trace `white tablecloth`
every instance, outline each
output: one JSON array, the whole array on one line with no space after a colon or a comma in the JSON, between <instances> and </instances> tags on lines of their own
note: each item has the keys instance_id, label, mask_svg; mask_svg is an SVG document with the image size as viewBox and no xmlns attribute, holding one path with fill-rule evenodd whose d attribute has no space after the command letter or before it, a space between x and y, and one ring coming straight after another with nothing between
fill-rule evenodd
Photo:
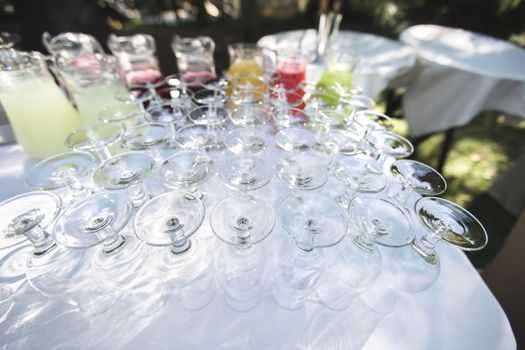
<instances>
[{"instance_id":1,"label":"white tablecloth","mask_svg":"<svg viewBox=\"0 0 525 350\"><path fill-rule=\"evenodd\" d=\"M408 85L403 100L404 114L408 121L411 136L419 136L468 124L481 110L496 110L520 116L525 118L525 50L506 42L468 31L431 25L417 25L407 29L401 33L400 40L414 48L418 56L419 68Z\"/></svg>"},{"instance_id":2,"label":"white tablecloth","mask_svg":"<svg viewBox=\"0 0 525 350\"><path fill-rule=\"evenodd\" d=\"M59 300L52 300L41 296L26 285L18 296L18 309L26 307L32 312L19 313L17 319L10 313L5 320L0 317L0 338L6 349L266 349L350 349L362 347L368 349L469 349L506 350L516 348L514 336L504 312L463 253L442 243L438 248L442 266L441 276L432 288L423 293L415 295L396 293L397 304L393 311L383 307L390 300L383 297L383 289L376 287L365 293L346 310L341 312L331 311L314 300L308 302L304 308L294 311L283 310L275 303L270 292L270 270L263 278L265 288L259 306L247 313L234 312L225 305L223 290L216 284L216 292L211 304L199 311L190 311L175 302L149 318L140 318L130 313L124 305L115 304L109 311L99 316L86 318L73 307ZM28 190L23 184L23 175L31 163L16 145L0 147L0 200ZM225 196L229 192L214 175L201 189L207 193L204 198L208 213L204 225L196 235L213 252L223 244L211 234L208 218L212 202ZM269 185L254 194L275 203L288 189L274 177ZM277 224L274 232L257 248L272 251L285 240L285 233ZM343 189L332 179L320 192L333 196ZM273 161L282 153L271 144L265 156ZM381 249L388 266L391 250ZM325 250L325 254L336 253L336 246ZM8 252L0 250L0 258Z\"/></svg>"},{"instance_id":3,"label":"white tablecloth","mask_svg":"<svg viewBox=\"0 0 525 350\"><path fill-rule=\"evenodd\" d=\"M336 37L336 43L349 48L359 53L360 57L359 63L354 74L354 83L362 89L365 95L374 98L389 86L391 81L409 71L415 65L415 56L413 50L409 47L389 39L371 34L348 31L340 31ZM273 49L296 47L307 52L314 50L316 43L316 30L310 29L279 33L262 37L258 42L261 47ZM309 64L307 72L307 80L314 81L319 79L323 68L321 64Z\"/></svg>"}]
</instances>

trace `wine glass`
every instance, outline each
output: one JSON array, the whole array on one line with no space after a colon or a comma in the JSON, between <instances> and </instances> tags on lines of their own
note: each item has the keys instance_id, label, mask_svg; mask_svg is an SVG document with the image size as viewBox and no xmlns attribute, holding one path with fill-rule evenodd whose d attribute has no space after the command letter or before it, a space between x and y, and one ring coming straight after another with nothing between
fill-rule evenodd
<instances>
[{"instance_id":1,"label":"wine glass","mask_svg":"<svg viewBox=\"0 0 525 350\"><path fill-rule=\"evenodd\" d=\"M399 135L389 131L379 130L375 130L368 133L365 138L365 142L367 146L367 150L374 159L379 168L383 169L383 165L388 156L396 159L405 158L409 156L413 153L414 149L413 145L405 138Z\"/></svg>"},{"instance_id":2,"label":"wine glass","mask_svg":"<svg viewBox=\"0 0 525 350\"><path fill-rule=\"evenodd\" d=\"M119 104L117 105L109 106L104 108L99 112L98 117L99 121L105 124L115 124L119 126L121 130L121 134L124 134L135 125L139 124L143 120L144 110L143 108L136 105L131 105Z\"/></svg>"},{"instance_id":3,"label":"wine glass","mask_svg":"<svg viewBox=\"0 0 525 350\"><path fill-rule=\"evenodd\" d=\"M403 160L396 160L390 167L390 171L394 177L401 185L401 189L393 196L408 209L408 200L411 194L414 192L427 196L439 195L445 191L447 186L444 178L435 170L426 164L412 160Z\"/></svg>"},{"instance_id":4,"label":"wine glass","mask_svg":"<svg viewBox=\"0 0 525 350\"><path fill-rule=\"evenodd\" d=\"M171 88L167 91L172 103L179 104L183 107L189 110L195 107L193 102L194 94L189 88L195 85L196 81L189 78L184 80L180 79L177 75L170 75L165 78L165 83ZM165 92L165 90L161 90L161 94Z\"/></svg>"},{"instance_id":5,"label":"wine glass","mask_svg":"<svg viewBox=\"0 0 525 350\"><path fill-rule=\"evenodd\" d=\"M302 152L312 150L317 143L317 139L315 134L308 130L300 127L290 127L279 130L275 135L275 139L276 145L286 151L295 152Z\"/></svg>"},{"instance_id":6,"label":"wine glass","mask_svg":"<svg viewBox=\"0 0 525 350\"><path fill-rule=\"evenodd\" d=\"M203 195L197 188L197 184L205 182L215 171L214 161L204 152L185 150L176 153L167 159L162 165L159 170L159 174L162 182L167 188L182 190L190 193L201 199Z\"/></svg>"},{"instance_id":7,"label":"wine glass","mask_svg":"<svg viewBox=\"0 0 525 350\"><path fill-rule=\"evenodd\" d=\"M86 177L92 172L96 162L95 158L89 153L80 151L62 153L47 158L36 164L25 178L26 183L33 189L49 191L63 188L67 188L67 193L63 199L65 203L71 203L91 193L82 184L82 179Z\"/></svg>"},{"instance_id":8,"label":"wine glass","mask_svg":"<svg viewBox=\"0 0 525 350\"><path fill-rule=\"evenodd\" d=\"M262 134L261 127L268 122L268 117L266 108L258 104L246 104L235 108L230 115L230 120L236 125L240 127L232 130L225 136L224 141L225 146L233 153L257 153L263 150L266 145Z\"/></svg>"},{"instance_id":9,"label":"wine glass","mask_svg":"<svg viewBox=\"0 0 525 350\"><path fill-rule=\"evenodd\" d=\"M122 140L123 146L127 149L133 151L144 151L150 154L155 160L158 165L162 164L163 160L160 149L168 144L171 137L170 130L165 125L156 123L145 123L131 128L127 133L123 135Z\"/></svg>"},{"instance_id":10,"label":"wine glass","mask_svg":"<svg viewBox=\"0 0 525 350\"><path fill-rule=\"evenodd\" d=\"M284 244L278 252L278 265L273 270L272 294L277 303L282 307L288 309L297 309L303 306L307 299L317 288L325 270L326 261L322 256L322 250L317 248L325 248L335 245L343 239L347 230L347 221L345 212L332 200L320 194L309 192L293 192L284 198L280 203L278 209L278 215L281 226L289 235L294 244L295 248Z\"/></svg>"},{"instance_id":11,"label":"wine glass","mask_svg":"<svg viewBox=\"0 0 525 350\"><path fill-rule=\"evenodd\" d=\"M193 100L199 105L203 106L218 107L224 107L227 100L227 96L225 91L220 88L206 89L207 88L196 91L193 96Z\"/></svg>"},{"instance_id":12,"label":"wine glass","mask_svg":"<svg viewBox=\"0 0 525 350\"><path fill-rule=\"evenodd\" d=\"M409 243L414 237L410 217L406 211L388 199L366 195L355 197L348 206L349 224L352 230L348 238L343 242L339 260L345 265L341 266L333 265L334 269L326 273L320 286L317 291L317 295L324 304L333 309L340 310L347 308L358 294L370 287L378 277L381 270L382 260L380 252L376 244L394 248L401 247Z\"/></svg>"},{"instance_id":13,"label":"wine glass","mask_svg":"<svg viewBox=\"0 0 525 350\"><path fill-rule=\"evenodd\" d=\"M311 152L304 152L287 156L279 160L276 169L276 175L281 181L294 190L313 190L321 187L328 181L327 163L328 163L327 159L321 155Z\"/></svg>"},{"instance_id":14,"label":"wine glass","mask_svg":"<svg viewBox=\"0 0 525 350\"><path fill-rule=\"evenodd\" d=\"M163 104L170 104L174 109L179 108L184 109L188 111L192 109L196 106L194 102L194 94L191 90L179 88L169 86L167 87L163 87L159 89L159 93L163 100Z\"/></svg>"},{"instance_id":15,"label":"wine glass","mask_svg":"<svg viewBox=\"0 0 525 350\"><path fill-rule=\"evenodd\" d=\"M176 129L177 125L183 125L186 120L186 118L188 111L185 107L179 106L175 104L169 103L165 103L163 104L148 108L145 118L148 122L165 125L169 129L171 133L171 137L168 144L169 147L172 148L176 146L175 140L176 136Z\"/></svg>"},{"instance_id":16,"label":"wine glass","mask_svg":"<svg viewBox=\"0 0 525 350\"><path fill-rule=\"evenodd\" d=\"M176 137L176 141L181 147L185 149L198 150L208 150L215 147L221 143L221 142L216 133L209 128L205 125L192 124L184 127L178 130Z\"/></svg>"},{"instance_id":17,"label":"wine glass","mask_svg":"<svg viewBox=\"0 0 525 350\"><path fill-rule=\"evenodd\" d=\"M157 98L156 93L152 93L149 89L142 87L136 87L131 91L121 90L115 93L114 97L119 103L124 104L135 107L137 109L142 112L145 112L144 104L148 102L153 101Z\"/></svg>"},{"instance_id":18,"label":"wine glass","mask_svg":"<svg viewBox=\"0 0 525 350\"><path fill-rule=\"evenodd\" d=\"M336 104L327 106L317 107L313 109L308 109L308 111L314 124L318 126L319 130L326 131L337 129L342 129L347 123L348 116L351 112L347 107L343 105Z\"/></svg>"},{"instance_id":19,"label":"wine glass","mask_svg":"<svg viewBox=\"0 0 525 350\"><path fill-rule=\"evenodd\" d=\"M259 105L264 103L266 99L264 94L260 91L264 91L264 87L262 84L259 86L236 86L229 98L230 104L234 108L239 107L245 105Z\"/></svg>"},{"instance_id":20,"label":"wine glass","mask_svg":"<svg viewBox=\"0 0 525 350\"><path fill-rule=\"evenodd\" d=\"M0 231L2 235L1 243L3 248L22 242L27 238L32 244L32 248L7 255L2 261L2 266L16 266L20 261L21 254L26 255L24 267L26 279L33 288L43 295L58 298L71 289L70 281L71 277L83 260L83 254L59 247L47 230L51 227L52 222L57 218L61 208L61 200L57 195L51 192L35 191L16 196L0 203Z\"/></svg>"},{"instance_id":21,"label":"wine glass","mask_svg":"<svg viewBox=\"0 0 525 350\"><path fill-rule=\"evenodd\" d=\"M92 259L91 270L98 285L116 299L123 301L134 313L140 316L149 316L162 308L167 297L167 291L162 281L156 277L149 267L146 254L139 240L133 235L125 235L124 231L132 216L133 206L125 194L112 192L100 192L77 203L63 211L54 226L53 234L58 243L69 248L87 248L102 245L102 249L97 249Z\"/></svg>"},{"instance_id":22,"label":"wine glass","mask_svg":"<svg viewBox=\"0 0 525 350\"><path fill-rule=\"evenodd\" d=\"M227 109L223 107L217 106L213 104L206 104L208 105L199 106L195 108L188 113L188 119L195 124L204 125L211 127L216 127L225 123L229 117L229 113Z\"/></svg>"},{"instance_id":23,"label":"wine glass","mask_svg":"<svg viewBox=\"0 0 525 350\"><path fill-rule=\"evenodd\" d=\"M294 127L308 127L310 122L310 117L306 111L296 108L288 107L286 108L273 108L270 110L270 114L272 117L276 127L278 129Z\"/></svg>"},{"instance_id":24,"label":"wine glass","mask_svg":"<svg viewBox=\"0 0 525 350\"><path fill-rule=\"evenodd\" d=\"M266 258L264 250L252 246L261 242L272 232L275 221L275 214L270 203L263 199L258 199L247 192L263 187L271 181L272 173L270 165L260 157L249 155L237 155L225 160L219 170L219 175L222 181L228 186L240 190L241 194L228 197L216 204L211 213L210 222L212 230L216 237L229 245L222 248L217 256L215 265L220 285L224 289L228 306L237 311L248 311L252 309L258 304L262 287L261 278L265 268Z\"/></svg>"},{"instance_id":25,"label":"wine glass","mask_svg":"<svg viewBox=\"0 0 525 350\"><path fill-rule=\"evenodd\" d=\"M281 111L285 110L289 108L297 108L301 106L304 102L303 98L304 96L304 91L299 87L292 89L288 89L284 86L280 84L272 86L268 89L268 99L271 105L276 109Z\"/></svg>"},{"instance_id":26,"label":"wine glass","mask_svg":"<svg viewBox=\"0 0 525 350\"><path fill-rule=\"evenodd\" d=\"M248 104L239 106L233 109L229 116L232 123L238 127L247 128L256 128L260 127L268 122L268 110L264 105L260 104Z\"/></svg>"},{"instance_id":27,"label":"wine glass","mask_svg":"<svg viewBox=\"0 0 525 350\"><path fill-rule=\"evenodd\" d=\"M332 155L340 154L341 155L351 156L362 152L361 145L363 134L360 130L353 128L349 129L334 129L320 134L317 144L318 149Z\"/></svg>"},{"instance_id":28,"label":"wine glass","mask_svg":"<svg viewBox=\"0 0 525 350\"><path fill-rule=\"evenodd\" d=\"M38 255L42 255L53 249L56 245L50 234L44 230L56 219L61 207L61 201L59 196L51 192L41 191L34 191L10 198L0 203L0 248L4 249L12 247L21 243L27 239L34 245L33 254Z\"/></svg>"},{"instance_id":29,"label":"wine glass","mask_svg":"<svg viewBox=\"0 0 525 350\"><path fill-rule=\"evenodd\" d=\"M162 104L162 99L160 95L157 91L157 89L165 85L164 78L156 82L146 82L142 84L138 84L132 85L128 88L133 95L143 97L147 90L147 95L148 99L146 99L150 107L157 105Z\"/></svg>"},{"instance_id":30,"label":"wine glass","mask_svg":"<svg viewBox=\"0 0 525 350\"><path fill-rule=\"evenodd\" d=\"M415 205L415 211L419 224L427 231L424 235L414 238L407 247L401 248L396 256L396 264L392 267L397 288L409 293L419 293L431 287L439 277L440 271L440 262L435 247L440 240L466 251L476 251L485 247L487 243L487 234L483 226L470 212L458 205L445 199L434 197L425 197L418 200Z\"/></svg>"},{"instance_id":31,"label":"wine glass","mask_svg":"<svg viewBox=\"0 0 525 350\"><path fill-rule=\"evenodd\" d=\"M258 153L265 149L266 144L261 133L259 129L255 128L236 128L227 133L224 139L224 144L232 153L239 154Z\"/></svg>"},{"instance_id":32,"label":"wine glass","mask_svg":"<svg viewBox=\"0 0 525 350\"><path fill-rule=\"evenodd\" d=\"M333 173L337 180L341 182L345 187L345 192L337 197L336 200L343 208L347 208L355 196L370 193L378 193L385 189L387 184L386 176L381 170L367 160L354 156L339 156L333 165Z\"/></svg>"},{"instance_id":33,"label":"wine glass","mask_svg":"<svg viewBox=\"0 0 525 350\"><path fill-rule=\"evenodd\" d=\"M140 239L152 246L165 247L156 259L163 277L171 290L175 291L180 303L187 308L194 310L202 309L210 302L214 294L213 281L213 272L211 268L211 254L201 242L197 240L190 241L190 237L195 234L203 222L205 209L201 200L189 193L173 191L154 197L139 210L134 221L135 232Z\"/></svg>"},{"instance_id":34,"label":"wine glass","mask_svg":"<svg viewBox=\"0 0 525 350\"><path fill-rule=\"evenodd\" d=\"M138 207L142 205L149 199L149 195L144 192L142 185L142 181L148 176L155 166L155 161L151 157L144 153L140 152L126 152L113 157L107 160L96 169L94 176L94 182L100 187L107 190L117 190L128 189L133 206Z\"/></svg>"},{"instance_id":35,"label":"wine glass","mask_svg":"<svg viewBox=\"0 0 525 350\"><path fill-rule=\"evenodd\" d=\"M78 151L85 151L91 153L100 163L111 157L110 147L119 141L121 134L120 128L114 125L104 124L96 124L83 127L74 130L66 137L65 144L66 148Z\"/></svg>"},{"instance_id":36,"label":"wine glass","mask_svg":"<svg viewBox=\"0 0 525 350\"><path fill-rule=\"evenodd\" d=\"M391 131L394 127L393 122L391 118L385 114L379 112L368 110L363 110L355 113L354 117L353 122L357 123L365 127L368 132L372 131L379 130Z\"/></svg>"}]
</instances>

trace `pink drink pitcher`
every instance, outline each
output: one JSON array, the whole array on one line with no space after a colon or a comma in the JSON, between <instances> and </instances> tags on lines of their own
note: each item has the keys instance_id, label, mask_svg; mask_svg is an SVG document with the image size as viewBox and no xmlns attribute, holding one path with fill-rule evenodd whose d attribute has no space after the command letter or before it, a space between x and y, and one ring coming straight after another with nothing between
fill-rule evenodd
<instances>
[{"instance_id":1,"label":"pink drink pitcher","mask_svg":"<svg viewBox=\"0 0 525 350\"><path fill-rule=\"evenodd\" d=\"M180 78L191 85L197 85L210 80L216 78L216 73L213 55L215 47L215 44L212 38L203 36L192 38L182 38L178 36L174 36L172 43L172 48L177 59L177 64L179 72Z\"/></svg>"},{"instance_id":2,"label":"pink drink pitcher","mask_svg":"<svg viewBox=\"0 0 525 350\"><path fill-rule=\"evenodd\" d=\"M159 81L163 78L159 68L158 61L155 55L156 49L155 40L151 35L145 34L137 34L130 36L117 36L111 33L108 38L108 46L112 54L118 58L120 66L124 73L126 78L126 82L128 86L139 84L155 83Z\"/></svg>"}]
</instances>

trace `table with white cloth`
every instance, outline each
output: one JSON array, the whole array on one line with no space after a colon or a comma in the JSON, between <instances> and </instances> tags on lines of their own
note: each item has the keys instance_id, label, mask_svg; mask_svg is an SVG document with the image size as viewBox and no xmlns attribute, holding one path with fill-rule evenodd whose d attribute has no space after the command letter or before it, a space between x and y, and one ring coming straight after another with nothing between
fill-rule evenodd
<instances>
[{"instance_id":1,"label":"table with white cloth","mask_svg":"<svg viewBox=\"0 0 525 350\"><path fill-rule=\"evenodd\" d=\"M392 248L381 248L383 259L383 273L377 283L354 300L347 310L333 311L324 306L314 295L306 303L304 307L294 311L283 309L274 300L271 293L272 264L275 256L269 260L262 281L264 287L259 304L250 312L235 312L226 305L224 293L216 282L214 299L203 310L191 311L174 302L170 302L156 314L146 317L139 317L129 312L126 306L118 301L104 314L87 317L66 301L67 297L47 298L34 291L27 283L20 282L10 310L5 315L6 304L0 304L0 343L3 349L277 349L406 349L515 349L516 343L510 325L502 309L463 252L444 243L436 247L441 260L441 274L436 284L426 291L418 294L404 294L388 287L388 278L382 277L389 272L388 265L396 262L391 259ZM17 144L0 146L0 199L4 200L13 195L29 191L24 184L24 175L35 162L26 157ZM200 189L205 193L206 219L194 238L205 244L211 253L225 245L210 232L209 213L217 201L232 193L214 174ZM262 197L274 204L291 191L274 176L269 185L254 192L254 196ZM253 249L266 249L271 255L277 246L288 243L286 234L277 221L273 234ZM276 147L272 137L268 135L268 146L263 155L274 167L276 160L285 153ZM333 177L318 192L333 197L342 191L342 187ZM324 256L334 260L339 245L323 249ZM211 156L218 162L227 155L218 152ZM148 247L148 253L153 254L163 248ZM86 249L86 260L97 247ZM0 251L1 259L12 249ZM25 264L21 260L18 269Z\"/></svg>"},{"instance_id":2,"label":"table with white cloth","mask_svg":"<svg viewBox=\"0 0 525 350\"><path fill-rule=\"evenodd\" d=\"M387 88L398 78L410 71L415 64L415 54L411 48L396 41L372 34L343 30L336 35L334 44L351 49L359 54L359 61L353 76L353 84L361 89L365 95L374 98ZM284 32L265 36L258 40L258 46L278 51L282 49L296 48L303 52L308 53L314 52L317 47L317 32L313 29ZM313 62L307 66L307 80L315 82L320 78L323 70L323 64Z\"/></svg>"},{"instance_id":3,"label":"table with white cloth","mask_svg":"<svg viewBox=\"0 0 525 350\"><path fill-rule=\"evenodd\" d=\"M450 28L434 25L417 25L404 30L400 35L400 41L414 48L418 58L418 68L409 82L403 98L403 111L409 125L410 136L421 136L457 127L468 124L481 110L496 110L525 118L525 50L505 41L460 29Z\"/></svg>"}]
</instances>

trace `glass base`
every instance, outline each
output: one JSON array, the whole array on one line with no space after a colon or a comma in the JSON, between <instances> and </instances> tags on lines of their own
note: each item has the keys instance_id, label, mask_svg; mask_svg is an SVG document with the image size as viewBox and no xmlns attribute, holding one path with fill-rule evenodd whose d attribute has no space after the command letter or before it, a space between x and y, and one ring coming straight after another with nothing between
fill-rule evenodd
<instances>
[{"instance_id":1,"label":"glass base","mask_svg":"<svg viewBox=\"0 0 525 350\"><path fill-rule=\"evenodd\" d=\"M270 203L265 200L255 198L249 195L228 197L216 205L211 214L210 221L213 232L220 239L230 244L243 248L247 248L263 240L272 232L275 222L275 213Z\"/></svg>"}]
</instances>

